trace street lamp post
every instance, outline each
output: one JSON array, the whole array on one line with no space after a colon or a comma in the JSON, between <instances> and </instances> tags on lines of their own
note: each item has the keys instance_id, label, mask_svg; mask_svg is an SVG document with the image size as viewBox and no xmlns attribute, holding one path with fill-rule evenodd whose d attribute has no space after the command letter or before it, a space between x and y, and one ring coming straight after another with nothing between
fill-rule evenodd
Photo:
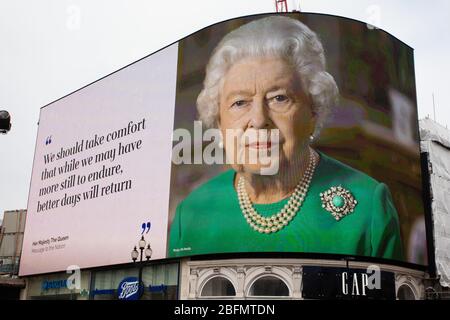
<instances>
[{"instance_id":1,"label":"street lamp post","mask_svg":"<svg viewBox=\"0 0 450 320\"><path fill-rule=\"evenodd\" d=\"M140 251L140 255L137 249L137 246L134 246L134 248L131 253L131 258L135 264L139 256L140 261L139 262L139 274L138 278L139 284L140 286L142 282L143 260L144 253L147 261L149 261L152 255L152 250L149 243L148 246L143 235L139 241L138 246Z\"/></svg>"}]
</instances>

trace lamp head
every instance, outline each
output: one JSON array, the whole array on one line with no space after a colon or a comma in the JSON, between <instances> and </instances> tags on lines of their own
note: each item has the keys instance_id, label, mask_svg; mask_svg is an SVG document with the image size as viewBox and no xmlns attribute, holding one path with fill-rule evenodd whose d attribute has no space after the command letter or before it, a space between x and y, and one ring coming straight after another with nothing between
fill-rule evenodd
<instances>
[{"instance_id":1,"label":"lamp head","mask_svg":"<svg viewBox=\"0 0 450 320\"><path fill-rule=\"evenodd\" d=\"M135 246L131 253L131 255L133 262L136 262L137 259L139 254L137 250L136 246Z\"/></svg>"}]
</instances>

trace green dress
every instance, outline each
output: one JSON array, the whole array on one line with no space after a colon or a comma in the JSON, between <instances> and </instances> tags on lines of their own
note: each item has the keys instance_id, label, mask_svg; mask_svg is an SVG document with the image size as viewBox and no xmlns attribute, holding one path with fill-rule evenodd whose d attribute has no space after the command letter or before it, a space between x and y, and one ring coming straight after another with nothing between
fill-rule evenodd
<instances>
[{"instance_id":1,"label":"green dress","mask_svg":"<svg viewBox=\"0 0 450 320\"><path fill-rule=\"evenodd\" d=\"M168 252L169 257L178 257L204 254L246 252L292 252L337 254L376 257L403 261L403 255L398 216L388 188L367 175L321 153L321 158L313 176L308 193L301 207L291 222L277 233L262 234L252 229L244 217L240 208L234 184L235 170L225 171L197 188L179 204L171 227ZM323 208L320 193L337 186L341 186L349 191L357 201L354 211L338 221L331 214ZM264 216L270 216L280 211L290 198L271 204L253 204L258 213Z\"/></svg>"}]
</instances>

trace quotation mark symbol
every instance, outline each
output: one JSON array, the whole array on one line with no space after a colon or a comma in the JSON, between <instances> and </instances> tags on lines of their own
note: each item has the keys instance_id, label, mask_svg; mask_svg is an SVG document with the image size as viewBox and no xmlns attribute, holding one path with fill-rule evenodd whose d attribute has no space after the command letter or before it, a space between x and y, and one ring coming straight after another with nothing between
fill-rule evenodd
<instances>
[{"instance_id":1,"label":"quotation mark symbol","mask_svg":"<svg viewBox=\"0 0 450 320\"><path fill-rule=\"evenodd\" d=\"M141 226L142 230L141 234L142 234L146 231L147 234L149 232L151 227L151 223L149 222L143 222Z\"/></svg>"},{"instance_id":2,"label":"quotation mark symbol","mask_svg":"<svg viewBox=\"0 0 450 320\"><path fill-rule=\"evenodd\" d=\"M46 138L45 145L47 145L51 144L52 140L52 136L50 136Z\"/></svg>"}]
</instances>

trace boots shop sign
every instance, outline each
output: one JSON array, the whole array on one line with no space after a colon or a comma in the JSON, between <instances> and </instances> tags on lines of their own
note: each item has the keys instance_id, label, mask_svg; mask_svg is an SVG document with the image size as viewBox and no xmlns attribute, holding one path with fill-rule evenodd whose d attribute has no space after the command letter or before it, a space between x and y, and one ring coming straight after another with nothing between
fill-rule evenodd
<instances>
[{"instance_id":1,"label":"boots shop sign","mask_svg":"<svg viewBox=\"0 0 450 320\"><path fill-rule=\"evenodd\" d=\"M302 294L304 299L340 299L361 300L368 299L395 300L395 282L394 273L382 271L376 266L371 266L366 269L334 268L306 266L303 269L303 285Z\"/></svg>"}]
</instances>

